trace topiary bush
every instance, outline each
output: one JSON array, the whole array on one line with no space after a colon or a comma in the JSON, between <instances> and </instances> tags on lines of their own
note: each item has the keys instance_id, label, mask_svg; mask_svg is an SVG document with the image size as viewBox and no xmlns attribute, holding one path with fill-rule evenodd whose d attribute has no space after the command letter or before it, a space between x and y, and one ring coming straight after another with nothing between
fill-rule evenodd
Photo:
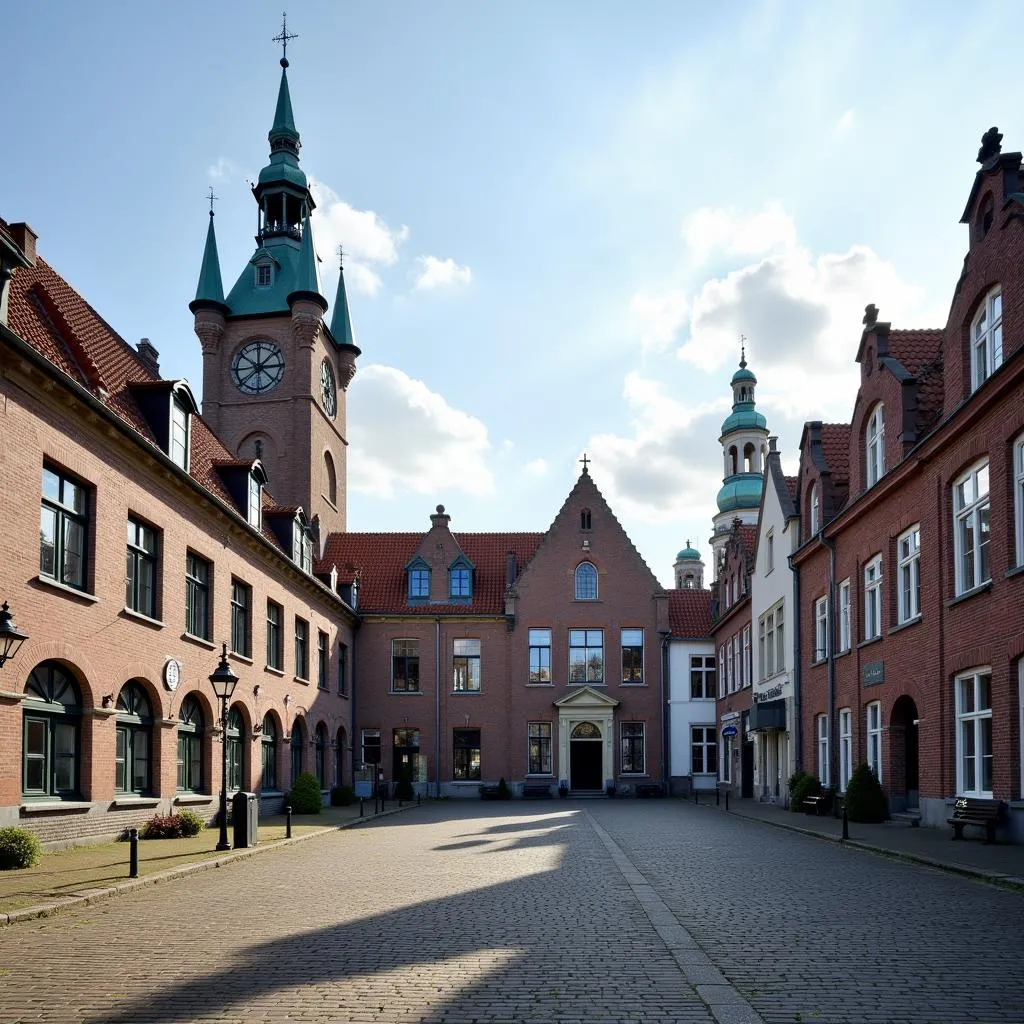
<instances>
[{"instance_id":1,"label":"topiary bush","mask_svg":"<svg viewBox=\"0 0 1024 1024\"><path fill-rule=\"evenodd\" d=\"M178 811L176 816L179 820L180 834L183 837L192 837L198 835L206 827L206 823L202 817L194 811L186 808Z\"/></svg>"},{"instance_id":2,"label":"topiary bush","mask_svg":"<svg viewBox=\"0 0 1024 1024\"><path fill-rule=\"evenodd\" d=\"M331 800L332 806L349 806L353 804L356 799L354 790L351 786L343 785L335 787L331 791Z\"/></svg>"},{"instance_id":3,"label":"topiary bush","mask_svg":"<svg viewBox=\"0 0 1024 1024\"><path fill-rule=\"evenodd\" d=\"M807 808L803 805L806 797L820 795L823 789L821 782L816 775L804 772L802 777L796 779L796 784L790 789L790 809L795 813L806 812Z\"/></svg>"},{"instance_id":4,"label":"topiary bush","mask_svg":"<svg viewBox=\"0 0 1024 1024\"><path fill-rule=\"evenodd\" d=\"M510 791L505 779L501 777L498 784L497 791L497 798L500 800L506 800L510 799Z\"/></svg>"},{"instance_id":5,"label":"topiary bush","mask_svg":"<svg viewBox=\"0 0 1024 1024\"><path fill-rule=\"evenodd\" d=\"M196 836L205 828L205 821L195 812L187 809L183 809L175 813L168 815L156 815L147 821L139 830L139 837L146 840L155 839L169 839Z\"/></svg>"},{"instance_id":6,"label":"topiary bush","mask_svg":"<svg viewBox=\"0 0 1024 1024\"><path fill-rule=\"evenodd\" d=\"M42 852L41 844L37 836L25 829L16 827L0 828L0 870L6 870L32 867L39 862Z\"/></svg>"},{"instance_id":7,"label":"topiary bush","mask_svg":"<svg viewBox=\"0 0 1024 1024\"><path fill-rule=\"evenodd\" d=\"M788 790L791 795L800 780L808 776L808 772L802 769L793 773L788 780Z\"/></svg>"},{"instance_id":8,"label":"topiary bush","mask_svg":"<svg viewBox=\"0 0 1024 1024\"><path fill-rule=\"evenodd\" d=\"M295 781L286 802L290 803L293 812L297 814L320 814L323 804L319 782L313 774L307 772L299 775Z\"/></svg>"},{"instance_id":9,"label":"topiary bush","mask_svg":"<svg viewBox=\"0 0 1024 1024\"><path fill-rule=\"evenodd\" d=\"M845 803L847 815L850 821L866 823L877 823L885 821L887 817L887 801L881 785L873 770L865 763L861 763L854 771L847 786Z\"/></svg>"}]
</instances>

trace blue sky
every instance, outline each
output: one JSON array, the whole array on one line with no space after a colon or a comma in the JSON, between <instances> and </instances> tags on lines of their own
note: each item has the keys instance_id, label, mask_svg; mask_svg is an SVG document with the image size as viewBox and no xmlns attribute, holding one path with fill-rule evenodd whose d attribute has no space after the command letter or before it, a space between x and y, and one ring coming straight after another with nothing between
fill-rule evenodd
<instances>
[{"instance_id":1,"label":"blue sky","mask_svg":"<svg viewBox=\"0 0 1024 1024\"><path fill-rule=\"evenodd\" d=\"M848 419L857 380L855 355L863 306L872 301L895 327L942 326L967 242L958 220L971 185L980 135L996 123L1009 150L1024 146L1014 79L1009 4L701 4L654 0L487 3L352 0L290 5L290 83L305 172L318 183L315 233L329 299L336 280L334 246L345 244L352 316L362 355L349 395L349 522L352 529L425 529L434 504L445 503L455 530L545 529L555 515L589 452L592 475L652 569L668 584L675 551L689 538L705 551L722 470L718 438L742 332L759 382L758 399L791 471L803 421ZM210 185L218 195L216 226L226 288L251 256L256 209L246 182L264 165L278 82L279 3L152 4L48 2L5 10L7 108L0 176L0 217L28 221L40 235L40 251L130 343L148 336L161 352L162 373L201 384L200 354L188 307L198 277Z\"/></svg>"}]
</instances>

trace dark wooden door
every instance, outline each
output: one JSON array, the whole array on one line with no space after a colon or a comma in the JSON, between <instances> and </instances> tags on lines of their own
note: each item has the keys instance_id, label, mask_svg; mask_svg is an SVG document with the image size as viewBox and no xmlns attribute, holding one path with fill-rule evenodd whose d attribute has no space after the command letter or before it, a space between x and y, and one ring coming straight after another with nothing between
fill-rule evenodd
<instances>
[{"instance_id":1,"label":"dark wooden door","mask_svg":"<svg viewBox=\"0 0 1024 1024\"><path fill-rule=\"evenodd\" d=\"M602 766L602 755L603 741L585 740L571 740L570 745L570 788L576 790L602 790L604 786Z\"/></svg>"}]
</instances>

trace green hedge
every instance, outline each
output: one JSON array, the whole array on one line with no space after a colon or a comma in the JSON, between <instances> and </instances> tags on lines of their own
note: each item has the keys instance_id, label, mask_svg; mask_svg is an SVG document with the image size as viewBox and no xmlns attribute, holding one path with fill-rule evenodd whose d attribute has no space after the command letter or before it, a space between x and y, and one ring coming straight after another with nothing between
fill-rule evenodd
<instances>
[{"instance_id":1,"label":"green hedge","mask_svg":"<svg viewBox=\"0 0 1024 1024\"><path fill-rule=\"evenodd\" d=\"M290 804L293 812L297 814L320 814L323 804L319 782L313 774L307 772L299 775L295 781L286 802Z\"/></svg>"},{"instance_id":2,"label":"green hedge","mask_svg":"<svg viewBox=\"0 0 1024 1024\"><path fill-rule=\"evenodd\" d=\"M42 852L41 843L35 834L25 829L16 827L0 828L0 870L6 870L32 867L39 862Z\"/></svg>"},{"instance_id":3,"label":"green hedge","mask_svg":"<svg viewBox=\"0 0 1024 1024\"><path fill-rule=\"evenodd\" d=\"M868 823L880 823L887 819L887 801L881 785L874 772L866 763L861 763L854 771L848 784L846 794L846 810L849 821Z\"/></svg>"}]
</instances>

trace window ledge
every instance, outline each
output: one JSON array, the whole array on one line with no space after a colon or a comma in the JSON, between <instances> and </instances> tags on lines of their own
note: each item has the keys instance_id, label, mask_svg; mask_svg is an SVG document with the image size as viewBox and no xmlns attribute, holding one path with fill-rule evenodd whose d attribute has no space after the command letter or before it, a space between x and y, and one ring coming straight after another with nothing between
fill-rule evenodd
<instances>
[{"instance_id":1,"label":"window ledge","mask_svg":"<svg viewBox=\"0 0 1024 1024\"><path fill-rule=\"evenodd\" d=\"M645 771L643 772L620 772L619 778L637 779L635 778L648 778L651 776Z\"/></svg>"},{"instance_id":2,"label":"window ledge","mask_svg":"<svg viewBox=\"0 0 1024 1024\"><path fill-rule=\"evenodd\" d=\"M142 622L142 623L155 628L165 628L166 624L162 621L134 610L125 605L120 613L124 616Z\"/></svg>"},{"instance_id":3,"label":"window ledge","mask_svg":"<svg viewBox=\"0 0 1024 1024\"><path fill-rule=\"evenodd\" d=\"M480 696L483 690L452 690L450 695L457 696Z\"/></svg>"},{"instance_id":4,"label":"window ledge","mask_svg":"<svg viewBox=\"0 0 1024 1024\"><path fill-rule=\"evenodd\" d=\"M858 650L879 642L883 639L882 634L877 636L863 640L856 645L856 649Z\"/></svg>"},{"instance_id":5,"label":"window ledge","mask_svg":"<svg viewBox=\"0 0 1024 1024\"><path fill-rule=\"evenodd\" d=\"M423 695L423 691L421 690L416 691L404 690L389 690L390 695L407 696L416 696Z\"/></svg>"},{"instance_id":6,"label":"window ledge","mask_svg":"<svg viewBox=\"0 0 1024 1024\"><path fill-rule=\"evenodd\" d=\"M265 665L264 671L272 674L279 677L284 677L285 674L283 670L274 667L269 665Z\"/></svg>"},{"instance_id":7,"label":"window ledge","mask_svg":"<svg viewBox=\"0 0 1024 1024\"><path fill-rule=\"evenodd\" d=\"M310 679L297 676L293 676L293 681L301 685L308 686L310 685Z\"/></svg>"},{"instance_id":8,"label":"window ledge","mask_svg":"<svg viewBox=\"0 0 1024 1024\"><path fill-rule=\"evenodd\" d=\"M350 696L348 692L341 692L336 694L337 697L348 700Z\"/></svg>"},{"instance_id":9,"label":"window ledge","mask_svg":"<svg viewBox=\"0 0 1024 1024\"><path fill-rule=\"evenodd\" d=\"M180 793L175 796L173 802L177 805L193 805L213 803L214 795Z\"/></svg>"},{"instance_id":10,"label":"window ledge","mask_svg":"<svg viewBox=\"0 0 1024 1024\"><path fill-rule=\"evenodd\" d=\"M20 808L22 814L47 813L58 811L70 811L74 812L91 810L92 806L91 802L85 801L46 801L23 803Z\"/></svg>"},{"instance_id":11,"label":"window ledge","mask_svg":"<svg viewBox=\"0 0 1024 1024\"><path fill-rule=\"evenodd\" d=\"M526 778L547 779L553 779L555 778L554 774L549 772L550 773L527 773Z\"/></svg>"},{"instance_id":12,"label":"window ledge","mask_svg":"<svg viewBox=\"0 0 1024 1024\"><path fill-rule=\"evenodd\" d=\"M44 576L38 575L31 581L69 596L90 603L97 603L101 600L95 595Z\"/></svg>"},{"instance_id":13,"label":"window ledge","mask_svg":"<svg viewBox=\"0 0 1024 1024\"><path fill-rule=\"evenodd\" d=\"M888 630L888 635L892 635L910 627L922 623L922 615L919 613L911 618L894 626Z\"/></svg>"},{"instance_id":14,"label":"window ledge","mask_svg":"<svg viewBox=\"0 0 1024 1024\"><path fill-rule=\"evenodd\" d=\"M811 661L810 666L814 667L826 664L828 660L826 656L825 658L818 658Z\"/></svg>"},{"instance_id":15,"label":"window ledge","mask_svg":"<svg viewBox=\"0 0 1024 1024\"><path fill-rule=\"evenodd\" d=\"M978 586L964 592L945 602L945 607L949 609L976 596L991 590L993 584L991 579Z\"/></svg>"},{"instance_id":16,"label":"window ledge","mask_svg":"<svg viewBox=\"0 0 1024 1024\"><path fill-rule=\"evenodd\" d=\"M211 641L199 636L186 631L182 633L180 639L203 647L214 652L217 648L217 645Z\"/></svg>"},{"instance_id":17,"label":"window ledge","mask_svg":"<svg viewBox=\"0 0 1024 1024\"><path fill-rule=\"evenodd\" d=\"M627 682L623 681L620 685L623 687L631 687L635 688L637 687L642 688L648 685L646 682Z\"/></svg>"},{"instance_id":18,"label":"window ledge","mask_svg":"<svg viewBox=\"0 0 1024 1024\"><path fill-rule=\"evenodd\" d=\"M850 655L852 652L852 648L848 647L838 652L834 655L833 660L846 656Z\"/></svg>"},{"instance_id":19,"label":"window ledge","mask_svg":"<svg viewBox=\"0 0 1024 1024\"><path fill-rule=\"evenodd\" d=\"M159 806L160 798L152 797L140 797L116 796L113 802L113 806L117 808L146 808Z\"/></svg>"},{"instance_id":20,"label":"window ledge","mask_svg":"<svg viewBox=\"0 0 1024 1024\"><path fill-rule=\"evenodd\" d=\"M1024 575L1024 564L1010 568L1004 574L1004 578L1012 578L1018 576Z\"/></svg>"},{"instance_id":21,"label":"window ledge","mask_svg":"<svg viewBox=\"0 0 1024 1024\"><path fill-rule=\"evenodd\" d=\"M255 663L252 658L237 652L229 650L228 655L232 660L235 660L247 665L251 666Z\"/></svg>"},{"instance_id":22,"label":"window ledge","mask_svg":"<svg viewBox=\"0 0 1024 1024\"><path fill-rule=\"evenodd\" d=\"M598 604L602 603L601 598L587 599L574 598L573 603L585 604L590 605Z\"/></svg>"},{"instance_id":23,"label":"window ledge","mask_svg":"<svg viewBox=\"0 0 1024 1024\"><path fill-rule=\"evenodd\" d=\"M553 688L555 684L553 682L547 683L533 683L529 682L525 684L527 687L544 688Z\"/></svg>"}]
</instances>

